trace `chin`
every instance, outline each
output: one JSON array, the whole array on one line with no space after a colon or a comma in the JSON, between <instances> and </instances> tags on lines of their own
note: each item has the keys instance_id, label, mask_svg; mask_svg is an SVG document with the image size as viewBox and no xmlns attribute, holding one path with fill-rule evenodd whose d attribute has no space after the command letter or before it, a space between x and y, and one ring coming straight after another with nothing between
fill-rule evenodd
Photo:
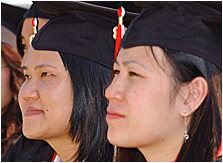
<instances>
[{"instance_id":1,"label":"chin","mask_svg":"<svg viewBox=\"0 0 223 163\"><path fill-rule=\"evenodd\" d=\"M32 128L25 125L23 125L22 130L24 136L29 139L39 140L43 140L42 139L40 132L35 130L36 129L32 129Z\"/></svg>"},{"instance_id":2,"label":"chin","mask_svg":"<svg viewBox=\"0 0 223 163\"><path fill-rule=\"evenodd\" d=\"M131 141L128 141L128 137L124 138L126 137L122 137L124 136L120 134L116 134L113 132L109 132L108 130L107 137L109 142L113 145L126 148L130 147L129 145Z\"/></svg>"}]
</instances>

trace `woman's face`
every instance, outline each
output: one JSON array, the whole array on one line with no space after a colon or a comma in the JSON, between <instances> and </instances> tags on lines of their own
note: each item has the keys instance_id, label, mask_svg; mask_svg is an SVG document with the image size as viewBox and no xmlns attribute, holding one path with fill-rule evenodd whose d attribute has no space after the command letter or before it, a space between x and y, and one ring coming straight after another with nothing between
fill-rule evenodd
<instances>
[{"instance_id":1,"label":"woman's face","mask_svg":"<svg viewBox=\"0 0 223 163\"><path fill-rule=\"evenodd\" d=\"M110 101L108 106L106 120L108 124L108 139L112 144L123 147L145 148L152 145L157 145L175 138L175 134L181 134L183 140L183 119L180 115L180 106L183 99L180 95L177 95L174 104L171 100L173 88L173 82L171 76L170 66L166 58L162 49L158 47L153 47L154 54L157 61L156 62L150 48L141 46L125 49L121 49L114 65L115 76L111 84L107 89L105 93L106 98Z\"/></svg>"},{"instance_id":2,"label":"woman's face","mask_svg":"<svg viewBox=\"0 0 223 163\"><path fill-rule=\"evenodd\" d=\"M24 47L24 53L26 53L28 48L29 48L30 44L30 34L31 36L34 32L33 25L32 27L32 22L33 18L26 18L23 23L21 34L22 36L22 43ZM43 26L46 24L49 19L42 18L38 18L38 29L39 31L42 27Z\"/></svg>"},{"instance_id":3,"label":"woman's face","mask_svg":"<svg viewBox=\"0 0 223 163\"><path fill-rule=\"evenodd\" d=\"M22 113L23 121L23 132L25 136L31 139L41 139L46 140L63 136L67 136L69 127L69 120L71 115L73 104L73 97L72 82L69 73L65 68L61 58L58 52L52 51L43 51L35 50L30 46L22 61L21 65L26 79L22 85L19 94L19 102Z\"/></svg>"},{"instance_id":4,"label":"woman's face","mask_svg":"<svg viewBox=\"0 0 223 163\"><path fill-rule=\"evenodd\" d=\"M7 107L11 101L13 97L13 95L12 91L10 87L10 80L11 74L10 69L4 58L1 55L1 110Z\"/></svg>"}]
</instances>

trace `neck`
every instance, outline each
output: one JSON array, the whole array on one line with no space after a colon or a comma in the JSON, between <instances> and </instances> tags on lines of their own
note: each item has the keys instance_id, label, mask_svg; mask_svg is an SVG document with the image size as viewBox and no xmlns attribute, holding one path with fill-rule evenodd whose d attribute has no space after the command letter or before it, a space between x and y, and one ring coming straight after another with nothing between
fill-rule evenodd
<instances>
[{"instance_id":1,"label":"neck","mask_svg":"<svg viewBox=\"0 0 223 163\"><path fill-rule=\"evenodd\" d=\"M177 138L175 137L168 140L168 139L159 140L161 141L153 145L151 145L146 147L138 148L144 156L146 158L147 162L173 162L176 158L178 155L183 143L184 139L183 140L183 135L179 135L182 136Z\"/></svg>"},{"instance_id":2,"label":"neck","mask_svg":"<svg viewBox=\"0 0 223 163\"><path fill-rule=\"evenodd\" d=\"M74 141L73 143L71 139L68 135L64 136L51 139L46 140L59 156L63 162L70 162L74 160L75 158L74 156L78 149L78 143L77 145Z\"/></svg>"}]
</instances>

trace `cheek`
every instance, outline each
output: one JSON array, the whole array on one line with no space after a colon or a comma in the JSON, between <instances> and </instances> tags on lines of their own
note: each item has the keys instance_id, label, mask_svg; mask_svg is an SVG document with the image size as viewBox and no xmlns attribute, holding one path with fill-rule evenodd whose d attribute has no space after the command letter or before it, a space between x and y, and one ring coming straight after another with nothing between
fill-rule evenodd
<instances>
[{"instance_id":1,"label":"cheek","mask_svg":"<svg viewBox=\"0 0 223 163\"><path fill-rule=\"evenodd\" d=\"M10 71L11 70L7 69L3 71L1 71L1 97L2 107L8 105L12 98L12 92L10 86Z\"/></svg>"},{"instance_id":2,"label":"cheek","mask_svg":"<svg viewBox=\"0 0 223 163\"><path fill-rule=\"evenodd\" d=\"M150 127L155 126L158 124L162 125L166 122L170 113L170 103L169 96L170 98L169 86L168 81L164 81L154 80L154 82L148 82L139 84L136 86L132 86L127 93L128 95L127 97L129 105L129 112L131 116L131 125L137 127L142 126L142 128L146 128Z\"/></svg>"},{"instance_id":3,"label":"cheek","mask_svg":"<svg viewBox=\"0 0 223 163\"><path fill-rule=\"evenodd\" d=\"M1 71L1 88L4 90L10 90L10 78L11 74L10 76L10 71L7 67L7 69L3 71Z\"/></svg>"},{"instance_id":4,"label":"cheek","mask_svg":"<svg viewBox=\"0 0 223 163\"><path fill-rule=\"evenodd\" d=\"M62 80L54 80L50 82L44 82L39 85L40 90L40 99L44 109L47 113L47 114L51 116L53 115L58 118L62 116L68 117L65 119L70 119L68 118L71 114L72 106L73 102L72 93L73 93L70 81Z\"/></svg>"},{"instance_id":5,"label":"cheek","mask_svg":"<svg viewBox=\"0 0 223 163\"><path fill-rule=\"evenodd\" d=\"M164 84L160 81L155 81L157 82L148 82L140 83L136 85L131 85L127 90L129 91L125 94L127 95L127 99L131 99L128 101L133 105L138 108L151 108L156 107L167 106L168 108L169 102L169 86L166 82L166 84Z\"/></svg>"},{"instance_id":6,"label":"cheek","mask_svg":"<svg viewBox=\"0 0 223 163\"><path fill-rule=\"evenodd\" d=\"M23 110L25 102L23 98L24 84L26 83L23 83L20 88L18 96L18 100L20 108L20 109L22 112L23 114Z\"/></svg>"}]
</instances>

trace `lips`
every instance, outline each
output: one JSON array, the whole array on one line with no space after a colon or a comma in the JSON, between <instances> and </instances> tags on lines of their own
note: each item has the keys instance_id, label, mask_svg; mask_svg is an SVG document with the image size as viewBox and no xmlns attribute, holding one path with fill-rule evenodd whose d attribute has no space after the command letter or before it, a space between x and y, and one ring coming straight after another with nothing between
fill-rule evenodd
<instances>
[{"instance_id":1,"label":"lips","mask_svg":"<svg viewBox=\"0 0 223 163\"><path fill-rule=\"evenodd\" d=\"M120 113L113 109L107 108L107 112L106 119L120 119L126 117L124 115Z\"/></svg>"},{"instance_id":2,"label":"lips","mask_svg":"<svg viewBox=\"0 0 223 163\"><path fill-rule=\"evenodd\" d=\"M28 107L24 114L24 116L31 116L38 115L43 113L43 110L35 108L36 107Z\"/></svg>"}]
</instances>

